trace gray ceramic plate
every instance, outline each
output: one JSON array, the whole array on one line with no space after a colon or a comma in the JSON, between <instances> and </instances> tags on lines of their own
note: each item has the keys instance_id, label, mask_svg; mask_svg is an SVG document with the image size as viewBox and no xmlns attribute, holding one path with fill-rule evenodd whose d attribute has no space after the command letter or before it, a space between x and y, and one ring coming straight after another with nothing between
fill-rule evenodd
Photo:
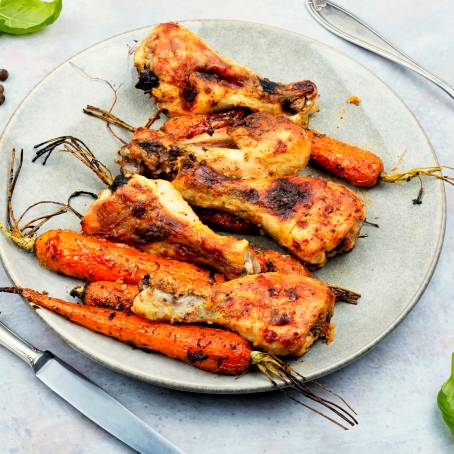
<instances>
[{"instance_id":1,"label":"gray ceramic plate","mask_svg":"<svg viewBox=\"0 0 454 454\"><path fill-rule=\"evenodd\" d=\"M293 363L299 371L311 379L327 374L346 365L370 349L398 324L415 304L428 282L435 266L442 242L445 222L444 190L440 182L426 180L424 204L417 206L411 203L419 188L417 181L402 185L381 185L371 190L359 191L366 202L368 219L379 224L381 228L364 227L363 232L368 234L351 253L334 259L317 274L320 278L361 292L363 296L358 307L340 303L335 310L336 336L332 345L316 344L302 361ZM271 79L286 82L303 79L315 80L319 88L321 111L313 117L312 126L335 137L375 151L384 159L386 169L390 169L405 152L400 168L436 164L437 160L420 126L399 98L379 79L350 58L318 42L287 31L252 23L208 20L186 22L187 26L208 41L215 49ZM149 99L133 87L136 78L128 50L149 31L148 27L114 37L87 49L60 66L34 88L17 110L7 126L0 143L0 192L4 194L9 151L13 146L25 149L25 164L14 203L18 211L35 201L44 199L63 200L74 190L83 189L95 191L103 189L99 181L73 159L58 153L45 167L31 163L33 145L51 137L68 134L82 138L103 161L115 170L114 158L118 145L100 122L81 114L86 103L108 108L112 100L112 91L102 82L91 80L77 68L82 68L89 76L106 78L119 87L116 113L135 125L143 124L152 109ZM77 350L115 370L158 385L190 391L213 393L244 393L270 390L271 386L263 376L253 371L239 379L209 374L160 355L141 351L76 326L53 314L41 310L37 313L62 337ZM65 298L77 281L53 274L40 267L34 257L17 249L2 237L0 247L5 266L15 284L47 291L52 295ZM78 220L68 217L57 219L51 226L78 229ZM359 107L345 103L350 95L358 95L363 100Z\"/></svg>"}]
</instances>

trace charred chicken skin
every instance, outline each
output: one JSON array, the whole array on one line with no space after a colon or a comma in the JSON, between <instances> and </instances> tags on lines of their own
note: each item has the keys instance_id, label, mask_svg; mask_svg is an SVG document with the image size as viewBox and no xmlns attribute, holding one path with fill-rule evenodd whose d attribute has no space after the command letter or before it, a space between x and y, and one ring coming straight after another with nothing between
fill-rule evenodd
<instances>
[{"instance_id":1,"label":"charred chicken skin","mask_svg":"<svg viewBox=\"0 0 454 454\"><path fill-rule=\"evenodd\" d=\"M202 222L214 229L221 231L239 234L259 234L260 230L257 226L231 213L208 208L193 207L195 212Z\"/></svg>"},{"instance_id":2,"label":"charred chicken skin","mask_svg":"<svg viewBox=\"0 0 454 454\"><path fill-rule=\"evenodd\" d=\"M183 115L189 113L206 113L226 110L238 107L244 107L254 111L264 111L274 114L282 113L295 115L300 124L306 124L309 113L317 109L316 103L317 91L315 84L307 80L288 84L277 83L260 77L247 68L220 55L209 47L202 39L187 29L176 23L164 23L156 26L135 51L134 60L139 76L139 80L136 87L150 92L160 109L165 111L171 116Z\"/></svg>"},{"instance_id":3,"label":"charred chicken skin","mask_svg":"<svg viewBox=\"0 0 454 454\"><path fill-rule=\"evenodd\" d=\"M260 272L260 268L246 240L238 240L234 237L218 235L202 223L178 192L169 182L162 180L150 180L138 174L128 178L122 177L115 182L112 189L107 189L101 192L98 198L91 206L82 221L83 233L134 245L141 245L155 241L162 240L177 244L190 255L198 257L197 262L208 265L220 271L229 278L237 277L243 274Z\"/></svg>"},{"instance_id":4,"label":"charred chicken skin","mask_svg":"<svg viewBox=\"0 0 454 454\"><path fill-rule=\"evenodd\" d=\"M307 165L310 155L311 146L303 130L284 115L274 115L264 112L249 115L223 130L218 130L218 135L211 137L207 134L200 136L190 142L179 141L164 132L146 128L140 128L136 130L130 142L120 150L120 163L123 173L139 173L154 176L175 173L178 156L191 155L204 162L216 171L224 175L236 178L253 178L267 176L283 176L295 174ZM223 135L219 141L219 131Z\"/></svg>"},{"instance_id":5,"label":"charred chicken skin","mask_svg":"<svg viewBox=\"0 0 454 454\"><path fill-rule=\"evenodd\" d=\"M204 164L189 158L183 158L180 163L180 169L172 184L189 203L198 206L219 209L231 212L261 227L281 245L289 250L306 263L316 266L323 266L329 257L341 252L350 251L354 246L365 217L364 204L356 194L343 185L319 178L298 176L277 178L245 179L241 180L228 178L216 172Z\"/></svg>"},{"instance_id":6,"label":"charred chicken skin","mask_svg":"<svg viewBox=\"0 0 454 454\"><path fill-rule=\"evenodd\" d=\"M307 277L277 273L265 273L257 275L248 276L212 286L206 296L201 296L190 294L178 297L170 293L166 293L147 284L145 280L142 291L136 296L132 308L133 312L154 321L166 321L186 323L215 323L238 333L258 348L276 355L292 355L299 356L305 353L318 338L330 340L332 333L331 318L333 314L334 296L328 286L320 281Z\"/></svg>"}]
</instances>

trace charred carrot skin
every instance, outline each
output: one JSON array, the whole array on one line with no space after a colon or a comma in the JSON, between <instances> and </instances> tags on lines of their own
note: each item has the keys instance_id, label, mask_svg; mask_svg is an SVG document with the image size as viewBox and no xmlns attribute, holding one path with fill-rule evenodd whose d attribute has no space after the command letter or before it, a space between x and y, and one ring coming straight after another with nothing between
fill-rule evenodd
<instances>
[{"instance_id":1,"label":"charred carrot skin","mask_svg":"<svg viewBox=\"0 0 454 454\"><path fill-rule=\"evenodd\" d=\"M90 282L97 281L112 281L121 280L129 284L137 283L148 274L153 284L164 291L174 290L179 294L190 292L195 293L202 292L210 286L217 279L210 276L210 272L190 264L162 258L140 251L128 246L82 235L71 231L61 230L50 230L38 237L35 244L35 253L41 264L49 270Z\"/></svg>"},{"instance_id":2,"label":"charred carrot skin","mask_svg":"<svg viewBox=\"0 0 454 454\"><path fill-rule=\"evenodd\" d=\"M251 357L251 349L247 341L236 334L223 330L192 325L175 325L148 321L140 317L109 309L80 305L53 298L30 289L10 288L2 288L0 291L20 294L32 304L45 308L62 316L72 322L95 332L100 333L137 347L158 352L206 371L230 375L239 375L249 368Z\"/></svg>"},{"instance_id":3,"label":"charred carrot skin","mask_svg":"<svg viewBox=\"0 0 454 454\"><path fill-rule=\"evenodd\" d=\"M311 160L329 172L339 177L344 179L354 186L363 187L372 187L376 185L384 168L382 160L372 152L344 143L313 130L307 130L306 134L312 145L311 152Z\"/></svg>"},{"instance_id":4,"label":"charred carrot skin","mask_svg":"<svg viewBox=\"0 0 454 454\"><path fill-rule=\"evenodd\" d=\"M101 281L89 283L82 287L76 287L71 293L71 295L79 297L83 303L89 306L102 307L129 313L133 303L135 296L139 293L139 289L137 285L128 284L124 284L120 282L115 282Z\"/></svg>"}]
</instances>

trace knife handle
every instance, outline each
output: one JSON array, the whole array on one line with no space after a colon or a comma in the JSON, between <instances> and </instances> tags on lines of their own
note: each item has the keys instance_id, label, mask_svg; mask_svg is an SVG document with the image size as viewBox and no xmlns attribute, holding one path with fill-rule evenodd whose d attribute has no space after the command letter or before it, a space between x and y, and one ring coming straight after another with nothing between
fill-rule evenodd
<instances>
[{"instance_id":1,"label":"knife handle","mask_svg":"<svg viewBox=\"0 0 454 454\"><path fill-rule=\"evenodd\" d=\"M42 351L34 347L30 344L21 338L0 321L0 344L9 350L27 363L30 367L35 368L36 365L40 358L41 358L46 354Z\"/></svg>"}]
</instances>

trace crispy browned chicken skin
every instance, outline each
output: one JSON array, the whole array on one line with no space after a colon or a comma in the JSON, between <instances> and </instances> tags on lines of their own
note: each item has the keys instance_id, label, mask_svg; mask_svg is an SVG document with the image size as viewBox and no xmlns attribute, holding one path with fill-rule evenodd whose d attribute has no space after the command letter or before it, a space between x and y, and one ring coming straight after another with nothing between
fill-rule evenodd
<instances>
[{"instance_id":1,"label":"crispy browned chicken skin","mask_svg":"<svg viewBox=\"0 0 454 454\"><path fill-rule=\"evenodd\" d=\"M351 250L354 246L365 217L364 204L356 194L343 185L319 178L298 176L275 178L249 179L237 180L221 175L205 165L189 158L183 158L177 176L172 183L188 202L197 206L220 209L231 212L261 227L281 245L287 248L306 263L317 266L322 266L327 262L327 257Z\"/></svg>"},{"instance_id":2,"label":"crispy browned chicken skin","mask_svg":"<svg viewBox=\"0 0 454 454\"><path fill-rule=\"evenodd\" d=\"M159 240L163 240L180 245L187 253L198 257L197 263L207 264L231 278L237 277L243 274L259 272L260 268L246 240L239 240L233 237L218 235L202 223L182 197L169 182L162 180L150 180L142 176L135 175L117 182L113 189L107 189L101 192L98 198L91 206L82 220L82 228L84 233L135 245L141 245Z\"/></svg>"},{"instance_id":3,"label":"crispy browned chicken skin","mask_svg":"<svg viewBox=\"0 0 454 454\"><path fill-rule=\"evenodd\" d=\"M256 111L265 111L275 114L283 113L297 115L301 123L307 123L308 114L316 109L317 88L314 83L307 80L288 84L277 83L260 77L247 68L242 66L210 49L202 39L189 30L176 23L164 23L156 26L135 51L134 62L139 74L139 81L135 87L151 92L160 109L164 110L171 116L181 115L189 113L205 113L226 110L236 107L243 107Z\"/></svg>"},{"instance_id":4,"label":"crispy browned chicken skin","mask_svg":"<svg viewBox=\"0 0 454 454\"><path fill-rule=\"evenodd\" d=\"M208 135L199 136L197 141L188 142L177 140L164 132L146 128L140 128L135 131L131 141L120 150L122 173L142 173L153 176L171 175L175 172L178 156L191 155L202 161L221 174L237 178L253 178L267 176L282 176L295 174L306 166L309 160L311 147L303 129L283 115L274 115L264 112L258 112L236 122L223 131L219 130L217 136L212 138ZM220 141L219 131L223 135Z\"/></svg>"},{"instance_id":5,"label":"crispy browned chicken skin","mask_svg":"<svg viewBox=\"0 0 454 454\"><path fill-rule=\"evenodd\" d=\"M219 284L215 284L205 296L199 296L188 294L178 297L144 284L145 289L135 298L132 311L151 320L156 320L187 323L197 322L215 323L237 332L243 337L252 342L254 346L276 355L292 355L299 356L305 353L318 338L330 340L332 327L330 323L334 305L334 296L327 285L318 280L298 275L275 273L266 273L245 277Z\"/></svg>"}]
</instances>

